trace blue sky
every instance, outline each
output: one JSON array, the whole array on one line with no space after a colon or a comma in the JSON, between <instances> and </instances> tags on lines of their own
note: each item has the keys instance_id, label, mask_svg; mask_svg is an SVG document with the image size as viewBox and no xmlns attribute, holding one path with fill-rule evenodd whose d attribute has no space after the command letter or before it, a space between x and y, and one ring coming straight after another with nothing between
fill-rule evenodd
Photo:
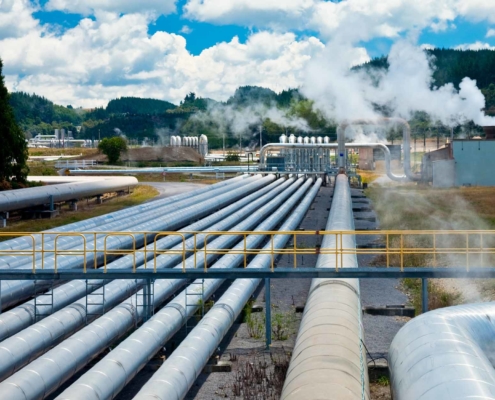
<instances>
[{"instance_id":1,"label":"blue sky","mask_svg":"<svg viewBox=\"0 0 495 400\"><path fill-rule=\"evenodd\" d=\"M346 60L349 66L388 53L393 45L404 38L412 38L416 45L470 49L495 49L495 2L480 0L414 0L344 0L337 2L325 0L145 0L13 0L5 2L0 9L0 55L5 63L4 72L9 89L36 92L63 104L103 105L111 98L124 95L151 96L177 102L191 90L205 97L225 99L240 85L261 85L279 91L291 87L300 87L308 78L308 66L331 46L338 42L343 53L335 56Z\"/></svg>"}]
</instances>

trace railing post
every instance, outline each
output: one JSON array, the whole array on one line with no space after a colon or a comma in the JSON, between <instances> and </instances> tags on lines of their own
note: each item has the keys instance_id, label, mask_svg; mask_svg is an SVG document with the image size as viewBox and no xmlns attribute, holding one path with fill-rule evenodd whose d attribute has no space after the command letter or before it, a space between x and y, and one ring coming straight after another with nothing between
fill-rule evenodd
<instances>
[{"instance_id":1,"label":"railing post","mask_svg":"<svg viewBox=\"0 0 495 400\"><path fill-rule=\"evenodd\" d=\"M269 350L271 345L271 307L270 284L270 278L265 278L265 314L266 312L265 320L265 324L266 346L266 350Z\"/></svg>"},{"instance_id":2,"label":"railing post","mask_svg":"<svg viewBox=\"0 0 495 400\"><path fill-rule=\"evenodd\" d=\"M428 279L426 278L421 278L422 282L422 294L421 292L422 298L422 313L424 313L428 312Z\"/></svg>"}]
</instances>

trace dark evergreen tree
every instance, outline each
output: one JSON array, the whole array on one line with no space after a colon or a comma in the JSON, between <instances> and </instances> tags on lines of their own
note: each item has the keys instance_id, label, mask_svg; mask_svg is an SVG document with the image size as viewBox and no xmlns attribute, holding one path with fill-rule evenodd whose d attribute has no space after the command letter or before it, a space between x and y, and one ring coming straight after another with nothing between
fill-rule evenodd
<instances>
[{"instance_id":1,"label":"dark evergreen tree","mask_svg":"<svg viewBox=\"0 0 495 400\"><path fill-rule=\"evenodd\" d=\"M29 170L27 166L28 151L25 136L17 124L14 116L14 112L9 102L9 94L4 83L4 78L2 74L3 64L0 59L0 153L0 181L5 181L9 182L13 180L17 182L25 182Z\"/></svg>"}]
</instances>

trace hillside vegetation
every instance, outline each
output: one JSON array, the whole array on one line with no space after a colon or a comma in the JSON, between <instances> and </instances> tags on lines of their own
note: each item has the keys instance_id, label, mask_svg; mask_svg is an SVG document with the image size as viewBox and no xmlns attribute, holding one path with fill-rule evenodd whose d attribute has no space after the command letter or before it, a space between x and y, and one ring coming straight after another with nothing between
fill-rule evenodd
<instances>
[{"instance_id":1,"label":"hillside vegetation","mask_svg":"<svg viewBox=\"0 0 495 400\"><path fill-rule=\"evenodd\" d=\"M49 100L36 95L19 92L11 94L10 102L13 107L16 119L28 138L37 134L52 134L54 129L61 128L71 131L76 138L85 139L95 139L120 135L125 135L131 144L139 144L144 140L162 145L168 144L170 135L207 135L211 148L219 148L223 146L224 133L226 147L233 147L239 144L239 135L234 126L249 107L272 107L279 110L288 118L298 118L306 123L309 134L327 136L335 140L336 125L314 110L312 102L307 99L296 89L290 89L277 93L267 88L252 86L242 86L225 102L218 102L212 99L200 98L193 93L188 94L178 105L162 100L127 97L111 100L107 106L88 110L55 104ZM445 49L427 50L434 68L434 86L440 86L452 82L457 88L461 80L466 76L476 80L486 99L486 112L495 116L495 52L490 50L468 51ZM278 141L278 137L283 133L301 133L301 128L287 127L267 117L263 117L263 142ZM448 135L449 130L431 122L428 115L419 112L410 122L414 130L424 132L428 135ZM243 132L242 141L243 146L258 142L259 122L254 122ZM228 121L219 121L214 112L209 115L206 111L217 107L221 107L237 114ZM355 68L374 69L388 69L387 57L381 57ZM478 134L483 134L481 130L471 124L468 128ZM388 139L395 139L393 131ZM458 128L455 133L460 133L463 128Z\"/></svg>"}]
</instances>

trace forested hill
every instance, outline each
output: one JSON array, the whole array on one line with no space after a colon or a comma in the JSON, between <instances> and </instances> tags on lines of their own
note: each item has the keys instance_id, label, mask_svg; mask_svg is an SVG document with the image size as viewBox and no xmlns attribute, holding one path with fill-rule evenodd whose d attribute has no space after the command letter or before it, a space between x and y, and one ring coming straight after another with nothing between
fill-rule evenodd
<instances>
[{"instance_id":1,"label":"forested hill","mask_svg":"<svg viewBox=\"0 0 495 400\"><path fill-rule=\"evenodd\" d=\"M442 86L448 83L452 83L458 88L460 83L464 77L468 77L477 81L478 87L482 88L487 88L491 84L495 84L495 51L489 50L476 50L433 49L425 51L433 57L433 62L435 69L433 77L435 86ZM387 56L384 57L376 58L365 64L356 68L388 68Z\"/></svg>"},{"instance_id":2,"label":"forested hill","mask_svg":"<svg viewBox=\"0 0 495 400\"><path fill-rule=\"evenodd\" d=\"M150 139L164 138L166 144L169 134L192 135L206 134L210 139L211 143L221 145L222 140L219 130L226 129L226 145L237 143L238 137L229 126L220 128L219 121L189 118L193 115L217 104L227 105L239 111L252 104L274 105L283 110L286 115L305 119L313 134L335 136L335 126L312 108L312 103L303 97L297 89L289 89L278 93L266 88L254 86L242 86L225 103L219 103L215 100L196 97L195 93L190 93L177 106L164 100L124 97L110 101L107 106L90 110L57 105L42 97L20 92L11 94L10 101L14 109L16 119L28 137L38 133L51 134L55 128L64 128L71 131L79 138L98 138L123 133L130 139L141 140L146 137ZM434 86L441 86L452 81L456 88L465 76L475 79L485 96L488 114L495 115L495 51L486 50L474 51L466 51L446 49L426 50L432 57L434 68ZM263 122L263 141L276 140L281 133L291 133L293 129L280 126L266 118ZM388 67L387 57L380 57L355 68L371 69ZM259 130L259 122L252 126L252 135ZM252 137L246 132L246 137Z\"/></svg>"}]
</instances>

